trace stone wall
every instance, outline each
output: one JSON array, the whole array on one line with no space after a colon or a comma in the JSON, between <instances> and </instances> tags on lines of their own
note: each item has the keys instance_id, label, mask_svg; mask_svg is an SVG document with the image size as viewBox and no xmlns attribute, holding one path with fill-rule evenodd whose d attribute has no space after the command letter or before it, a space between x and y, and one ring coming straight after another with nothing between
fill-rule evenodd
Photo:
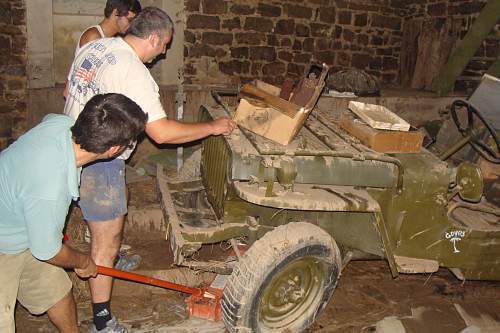
<instances>
[{"instance_id":1,"label":"stone wall","mask_svg":"<svg viewBox=\"0 0 500 333\"><path fill-rule=\"evenodd\" d=\"M26 65L26 33L25 4L23 0L5 0L0 2L0 115L0 150L4 149L11 142L26 130L27 90Z\"/></svg>"},{"instance_id":2,"label":"stone wall","mask_svg":"<svg viewBox=\"0 0 500 333\"><path fill-rule=\"evenodd\" d=\"M452 20L459 25L459 39L463 38L470 29L475 20L488 0L423 0L419 1L409 1L405 11L405 22L416 19L431 20L437 25L443 25L448 21ZM493 30L482 44L457 81L455 85L455 91L465 91L469 92L474 89L477 85L481 76L485 73L499 56L500 50L500 22Z\"/></svg>"},{"instance_id":3,"label":"stone wall","mask_svg":"<svg viewBox=\"0 0 500 333\"><path fill-rule=\"evenodd\" d=\"M245 82L258 78L279 85L285 76L300 76L310 61L326 62L335 70L353 67L363 69L377 76L386 84L399 84L401 77L399 71L402 54L405 50L402 45L405 23L415 19L435 19L439 22L450 18L461 20L461 38L468 31L487 0L293 0L144 0L144 4L156 4L168 8L179 1L185 10L185 19L174 11L173 16L176 24L185 22L186 30L178 27L177 34L184 38L184 68L186 83L203 84L211 83L226 84ZM4 148L38 120L41 113L27 115L27 72L26 0L1 0L0 8L0 150ZM456 89L460 91L473 89L481 76L499 55L500 24L482 45L457 82ZM84 2L59 0L51 2L59 5L78 5ZM167 67L175 67L170 51L170 60L164 61ZM33 100L35 109L40 105L38 98ZM84 3L97 3L101 0L93 0Z\"/></svg>"},{"instance_id":4,"label":"stone wall","mask_svg":"<svg viewBox=\"0 0 500 333\"><path fill-rule=\"evenodd\" d=\"M186 28L184 35L185 76L188 83L238 83L257 78L279 85L285 76L300 76L310 61L325 62L335 70L350 68L359 68L377 76L383 84L399 84L409 79L400 74L401 53L405 51L402 41L406 22L413 20L432 20L438 25L448 20L460 21L461 27L458 39L463 37L472 24L487 0L381 0L377 1L359 0L266 0L262 1L248 0L185 0ZM456 91L469 90L476 86L480 77L498 56L498 41L500 30L498 25L476 54L456 84ZM442 54L443 62L449 54ZM417 49L410 52L418 53Z\"/></svg>"},{"instance_id":5,"label":"stone wall","mask_svg":"<svg viewBox=\"0 0 500 333\"><path fill-rule=\"evenodd\" d=\"M271 83L280 84L285 76L301 76L307 64L311 62L323 62L329 65L335 70L354 67L373 73L385 83L396 83L398 76L404 1L384 0L377 1L357 0L324 0L272 1L238 0L234 1L214 0L185 0L187 22L185 33L185 76L188 83L229 82L248 81L254 78L259 78Z\"/></svg>"}]
</instances>

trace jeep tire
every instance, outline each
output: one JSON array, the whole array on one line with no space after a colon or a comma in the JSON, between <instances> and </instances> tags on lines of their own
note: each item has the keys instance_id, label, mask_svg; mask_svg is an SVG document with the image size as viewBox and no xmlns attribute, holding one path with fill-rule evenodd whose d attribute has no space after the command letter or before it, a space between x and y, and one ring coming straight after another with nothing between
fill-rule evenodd
<instances>
[{"instance_id":1,"label":"jeep tire","mask_svg":"<svg viewBox=\"0 0 500 333\"><path fill-rule=\"evenodd\" d=\"M319 313L329 301L340 277L341 263L341 256L335 241L328 233L313 224L302 222L295 222L280 226L267 233L250 247L237 264L225 287L222 302L223 319L227 329L231 332L301 332L311 325Z\"/></svg>"}]
</instances>

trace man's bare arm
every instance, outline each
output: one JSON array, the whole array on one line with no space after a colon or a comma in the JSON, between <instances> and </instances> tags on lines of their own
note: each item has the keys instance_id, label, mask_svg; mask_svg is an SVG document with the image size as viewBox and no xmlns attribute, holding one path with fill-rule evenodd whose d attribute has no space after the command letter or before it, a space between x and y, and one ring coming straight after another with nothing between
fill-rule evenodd
<instances>
[{"instance_id":1,"label":"man's bare arm","mask_svg":"<svg viewBox=\"0 0 500 333\"><path fill-rule=\"evenodd\" d=\"M91 277L95 277L97 273L97 269L95 264L89 256L70 247L62 243L62 246L58 253L55 256L45 262L64 268L74 268L76 273L82 278Z\"/></svg>"},{"instance_id":2,"label":"man's bare arm","mask_svg":"<svg viewBox=\"0 0 500 333\"><path fill-rule=\"evenodd\" d=\"M63 96L65 100L68 96L69 92L69 82L70 81L66 80L65 85L63 92Z\"/></svg>"},{"instance_id":3,"label":"man's bare arm","mask_svg":"<svg viewBox=\"0 0 500 333\"><path fill-rule=\"evenodd\" d=\"M231 119L225 118L220 118L210 122L196 123L184 123L163 118L158 120L151 122L146 125L146 132L150 138L154 140L157 143L162 143L179 144L193 141L212 135L228 135L236 128L236 124Z\"/></svg>"},{"instance_id":4,"label":"man's bare arm","mask_svg":"<svg viewBox=\"0 0 500 333\"><path fill-rule=\"evenodd\" d=\"M83 34L80 39L79 46L79 47L83 47L86 44L94 40L102 38L98 30L94 26L94 28L89 29L83 33Z\"/></svg>"}]
</instances>

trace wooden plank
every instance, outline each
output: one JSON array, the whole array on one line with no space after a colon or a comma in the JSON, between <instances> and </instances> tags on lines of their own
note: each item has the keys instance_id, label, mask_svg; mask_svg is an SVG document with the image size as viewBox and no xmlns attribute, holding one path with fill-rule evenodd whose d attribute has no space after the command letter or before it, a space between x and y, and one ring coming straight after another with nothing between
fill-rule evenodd
<instances>
[{"instance_id":1,"label":"wooden plank","mask_svg":"<svg viewBox=\"0 0 500 333\"><path fill-rule=\"evenodd\" d=\"M432 83L432 90L441 95L443 95L453 90L455 82L458 77L463 71L481 44L496 24L500 18L500 1L496 0L490 0L483 8L481 12L474 22L472 26L449 59L445 66L443 66L438 75Z\"/></svg>"},{"instance_id":2,"label":"wooden plank","mask_svg":"<svg viewBox=\"0 0 500 333\"><path fill-rule=\"evenodd\" d=\"M407 152L420 152L423 138L423 134L417 130L411 130L407 132L397 131L378 130L371 127L349 115L343 115L340 120L340 126L349 133L360 140L365 145L378 152L384 153Z\"/></svg>"},{"instance_id":3,"label":"wooden plank","mask_svg":"<svg viewBox=\"0 0 500 333\"><path fill-rule=\"evenodd\" d=\"M454 46L459 38L462 25L462 19L455 19L450 17L445 20L444 24L439 23L443 18L433 18L427 19L423 22L420 33L416 41L418 47L413 75L411 82L411 88L416 89L430 90L432 86L432 82L443 66L449 58Z\"/></svg>"},{"instance_id":4,"label":"wooden plank","mask_svg":"<svg viewBox=\"0 0 500 333\"><path fill-rule=\"evenodd\" d=\"M487 72L487 74L497 77L497 78L500 77L500 57L498 57L495 61L490 67Z\"/></svg>"},{"instance_id":5,"label":"wooden plank","mask_svg":"<svg viewBox=\"0 0 500 333\"><path fill-rule=\"evenodd\" d=\"M302 108L294 104L280 98L276 96L270 94L250 84L245 84L239 92L250 97L255 98L261 100L270 106L278 110L289 117L293 118L300 112Z\"/></svg>"},{"instance_id":6,"label":"wooden plank","mask_svg":"<svg viewBox=\"0 0 500 333\"><path fill-rule=\"evenodd\" d=\"M284 83L283 81L282 87L280 92L279 97L285 100L289 100L295 84L293 79L291 78L285 78Z\"/></svg>"},{"instance_id":7,"label":"wooden plank","mask_svg":"<svg viewBox=\"0 0 500 333\"><path fill-rule=\"evenodd\" d=\"M270 94L274 96L280 96L281 90L282 89L278 87L267 83L263 81L256 79L255 82L255 86L259 89L265 91Z\"/></svg>"},{"instance_id":8,"label":"wooden plank","mask_svg":"<svg viewBox=\"0 0 500 333\"><path fill-rule=\"evenodd\" d=\"M415 70L419 48L418 42L418 38L422 31L423 22L423 18L415 18L404 21L402 33L403 32L401 53L400 60L400 78L401 86L406 87L411 86Z\"/></svg>"}]
</instances>

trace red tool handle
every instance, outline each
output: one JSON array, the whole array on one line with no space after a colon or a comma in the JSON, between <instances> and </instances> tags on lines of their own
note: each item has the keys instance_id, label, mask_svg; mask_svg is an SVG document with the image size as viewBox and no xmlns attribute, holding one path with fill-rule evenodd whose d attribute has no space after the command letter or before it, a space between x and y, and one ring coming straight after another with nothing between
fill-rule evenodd
<instances>
[{"instance_id":1,"label":"red tool handle","mask_svg":"<svg viewBox=\"0 0 500 333\"><path fill-rule=\"evenodd\" d=\"M98 265L97 270L98 274L100 274L132 281L143 283L150 285L161 287L182 292L193 295L200 295L204 292L198 288L194 288L183 285L178 284L167 281L154 278L138 274L128 272Z\"/></svg>"}]
</instances>

